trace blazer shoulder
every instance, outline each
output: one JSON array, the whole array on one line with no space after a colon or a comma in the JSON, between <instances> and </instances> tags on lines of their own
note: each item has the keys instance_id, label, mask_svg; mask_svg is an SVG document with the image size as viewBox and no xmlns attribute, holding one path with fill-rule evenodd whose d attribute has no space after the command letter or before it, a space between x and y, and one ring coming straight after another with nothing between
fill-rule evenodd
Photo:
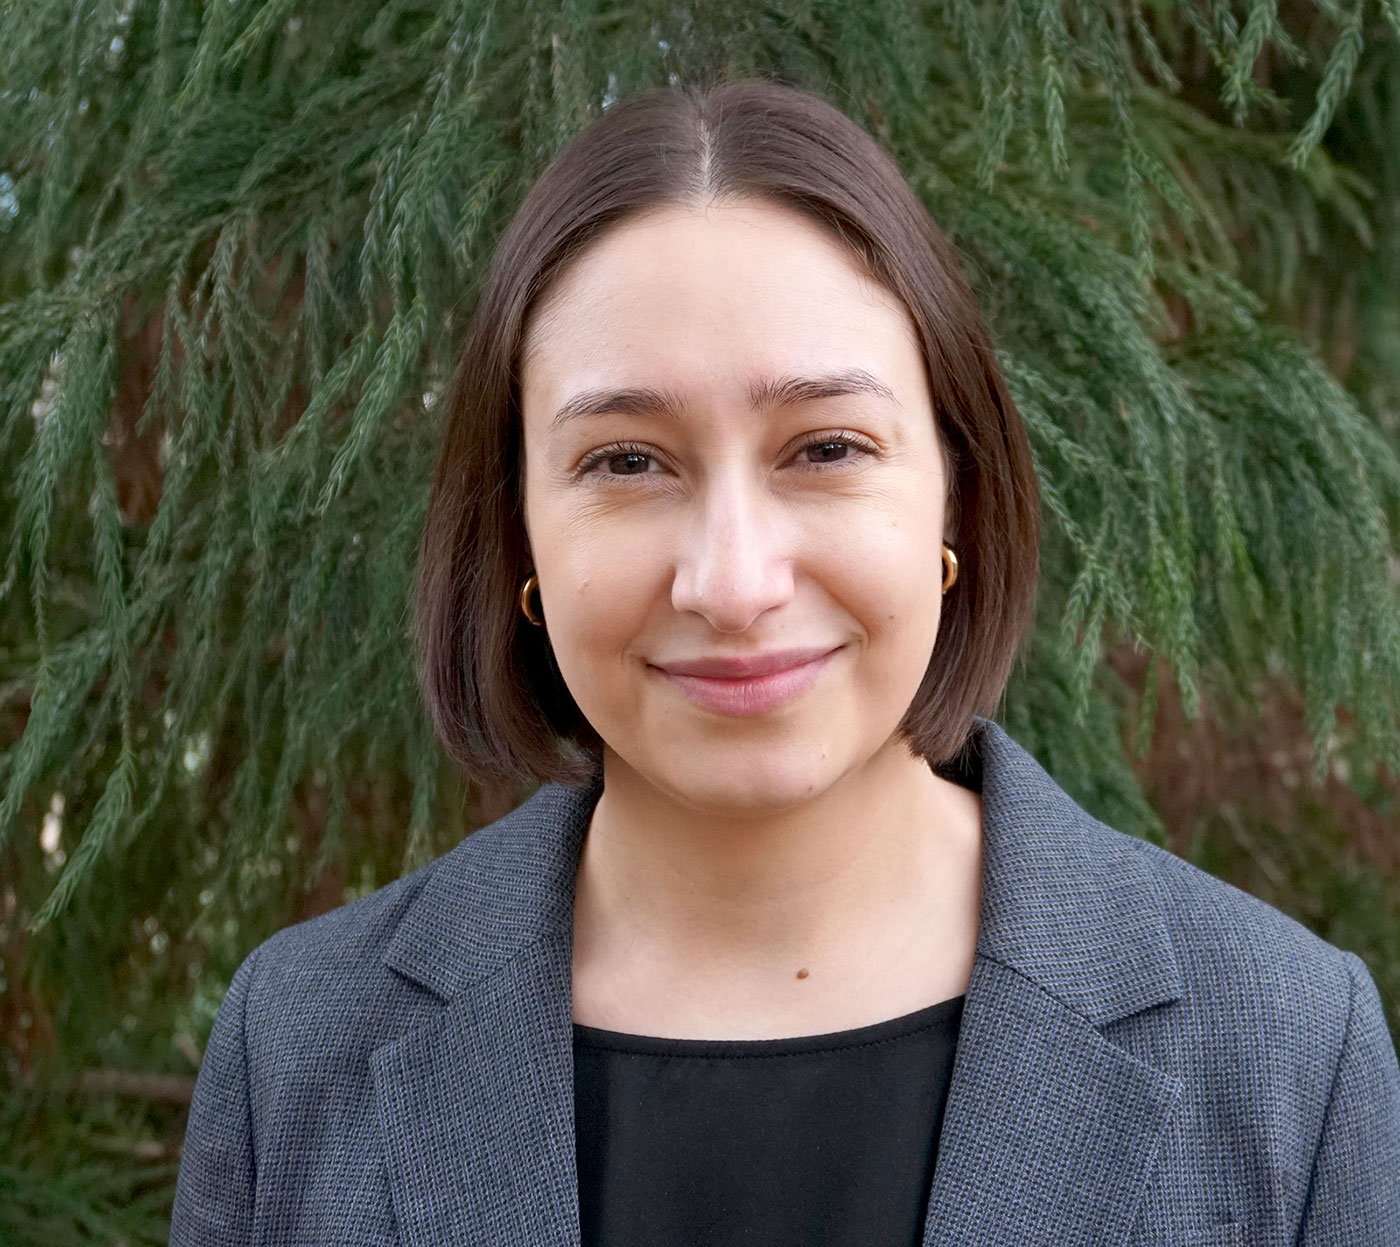
<instances>
[{"instance_id":1,"label":"blazer shoulder","mask_svg":"<svg viewBox=\"0 0 1400 1247\"><path fill-rule=\"evenodd\" d=\"M1179 1007L1123 1020L1113 1038L1184 1079L1190 1123L1211 1122L1230 1153L1268 1157L1276 1170L1290 1175L1289 1240L1304 1244L1331 1242L1392 1242L1400 1221L1400 1189L1377 1175L1395 1172L1400 1159L1400 1065L1376 982L1362 957L1335 945L1272 905L1152 843L1115 833L1131 844L1158 896L1178 958L1183 989Z\"/></svg>"},{"instance_id":2,"label":"blazer shoulder","mask_svg":"<svg viewBox=\"0 0 1400 1247\"><path fill-rule=\"evenodd\" d=\"M443 859L438 858L370 893L317 916L280 929L257 945L247 956L233 979L239 989L250 1080L255 1088L266 1078L290 1079L302 1064L324 1060L333 1052L357 1058L434 1007L423 991L394 973L385 962L385 952L404 915L436 874Z\"/></svg>"},{"instance_id":3,"label":"blazer shoulder","mask_svg":"<svg viewBox=\"0 0 1400 1247\"><path fill-rule=\"evenodd\" d=\"M281 928L259 944L248 957L257 961L259 977L299 982L308 986L325 979L348 989L352 986L342 975L360 976L366 967L379 962L407 912L441 873L463 877L502 854L502 844L511 841L511 819L523 806L493 822L468 833L456 846L412 871L363 896L308 919Z\"/></svg>"},{"instance_id":4,"label":"blazer shoulder","mask_svg":"<svg viewBox=\"0 0 1400 1247\"><path fill-rule=\"evenodd\" d=\"M1239 961L1241 970L1253 966L1271 972L1287 970L1347 978L1347 952L1267 901L1203 869L1159 845L1117 832L1112 833L1131 844L1144 864L1172 928L1187 951L1204 946L1221 955Z\"/></svg>"},{"instance_id":5,"label":"blazer shoulder","mask_svg":"<svg viewBox=\"0 0 1400 1247\"><path fill-rule=\"evenodd\" d=\"M1153 843L1107 828L1141 862L1159 903L1177 954L1186 995L1204 1024L1233 1033L1241 1041L1296 1048L1299 1036L1307 1035L1335 1056L1346 1030L1357 985L1365 986L1370 974L1359 956L1335 945L1277 907Z\"/></svg>"},{"instance_id":6,"label":"blazer shoulder","mask_svg":"<svg viewBox=\"0 0 1400 1247\"><path fill-rule=\"evenodd\" d=\"M374 1044L393 1036L399 1028L435 1008L436 997L430 987L396 971L390 948L407 924L433 947L465 935L469 941L495 943L503 936L492 924L501 918L496 910L481 904L475 882L508 874L524 838L518 815L533 806L529 800L501 818L467 834L456 846L415 870L359 898L274 932L251 951L240 968L250 1045L262 1034L269 1050L311 1035L323 1041L332 1033L344 1042Z\"/></svg>"},{"instance_id":7,"label":"blazer shoulder","mask_svg":"<svg viewBox=\"0 0 1400 1247\"><path fill-rule=\"evenodd\" d=\"M431 880L444 859L438 858L369 893L316 916L279 929L255 947L248 960L256 960L258 979L296 980L306 987L320 981L334 982L347 989L362 976L365 968L379 960L405 912Z\"/></svg>"}]
</instances>

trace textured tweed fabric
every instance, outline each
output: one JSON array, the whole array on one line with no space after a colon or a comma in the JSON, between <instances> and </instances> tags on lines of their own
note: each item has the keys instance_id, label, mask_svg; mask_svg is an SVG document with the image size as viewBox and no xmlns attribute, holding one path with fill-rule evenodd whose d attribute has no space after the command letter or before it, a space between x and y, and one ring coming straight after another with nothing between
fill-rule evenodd
<instances>
[{"instance_id":1,"label":"textured tweed fabric","mask_svg":"<svg viewBox=\"0 0 1400 1247\"><path fill-rule=\"evenodd\" d=\"M1167 852L1091 819L996 722L978 718L967 755L981 775L984 843L981 922L926 1220L927 1247L1400 1247L1400 1066L1375 984L1359 957L1330 945L1281 912ZM197 1082L179 1176L171 1238L174 1247L566 1246L579 1243L572 1100L571 926L574 871L601 780L580 789L552 784L436 861L363 899L279 933L254 950L237 972L218 1016Z\"/></svg>"}]
</instances>

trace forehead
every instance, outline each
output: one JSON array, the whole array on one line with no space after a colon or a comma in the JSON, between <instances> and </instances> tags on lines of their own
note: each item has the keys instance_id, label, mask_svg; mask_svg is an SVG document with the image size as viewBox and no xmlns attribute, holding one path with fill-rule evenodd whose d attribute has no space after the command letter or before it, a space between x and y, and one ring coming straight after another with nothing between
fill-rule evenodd
<instances>
[{"instance_id":1,"label":"forehead","mask_svg":"<svg viewBox=\"0 0 1400 1247\"><path fill-rule=\"evenodd\" d=\"M748 200L702 207L666 206L622 223L591 244L557 279L527 324L522 357L522 399L527 410L558 403L564 391L601 385L663 383L686 390L745 384L755 374L861 368L897 386L921 367L917 336L905 307L890 293L866 275L844 244L798 212L763 202Z\"/></svg>"}]
</instances>

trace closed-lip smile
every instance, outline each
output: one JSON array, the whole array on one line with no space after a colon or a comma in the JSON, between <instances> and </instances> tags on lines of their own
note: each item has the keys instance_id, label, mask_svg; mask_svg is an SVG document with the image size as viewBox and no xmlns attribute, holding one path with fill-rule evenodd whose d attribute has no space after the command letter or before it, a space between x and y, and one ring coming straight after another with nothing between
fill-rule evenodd
<instances>
[{"instance_id":1,"label":"closed-lip smile","mask_svg":"<svg viewBox=\"0 0 1400 1247\"><path fill-rule=\"evenodd\" d=\"M657 665L670 674L715 679L738 680L751 679L798 667L832 652L833 647L817 647L793 648L745 657L709 657Z\"/></svg>"},{"instance_id":2,"label":"closed-lip smile","mask_svg":"<svg viewBox=\"0 0 1400 1247\"><path fill-rule=\"evenodd\" d=\"M739 658L716 656L671 663L656 667L661 675L693 703L711 712L731 716L754 716L764 714L796 699L815 683L830 660L842 646L794 648Z\"/></svg>"}]
</instances>

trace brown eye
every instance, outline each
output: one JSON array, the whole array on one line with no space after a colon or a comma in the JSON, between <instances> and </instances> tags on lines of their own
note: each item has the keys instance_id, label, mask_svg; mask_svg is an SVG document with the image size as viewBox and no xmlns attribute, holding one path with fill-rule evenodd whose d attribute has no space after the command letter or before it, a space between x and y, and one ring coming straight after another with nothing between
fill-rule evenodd
<instances>
[{"instance_id":1,"label":"brown eye","mask_svg":"<svg viewBox=\"0 0 1400 1247\"><path fill-rule=\"evenodd\" d=\"M644 468L649 456L636 452L625 452L609 456L607 463L616 470L615 474L624 475L636 474Z\"/></svg>"},{"instance_id":2,"label":"brown eye","mask_svg":"<svg viewBox=\"0 0 1400 1247\"><path fill-rule=\"evenodd\" d=\"M838 440L829 440L809 444L807 450L816 454L815 462L828 462L837 461L844 457L846 452L850 448L849 443Z\"/></svg>"},{"instance_id":3,"label":"brown eye","mask_svg":"<svg viewBox=\"0 0 1400 1247\"><path fill-rule=\"evenodd\" d=\"M645 475L653 457L646 448L635 444L615 444L600 448L586 457L576 470L579 476L595 475L603 478L636 476Z\"/></svg>"},{"instance_id":4,"label":"brown eye","mask_svg":"<svg viewBox=\"0 0 1400 1247\"><path fill-rule=\"evenodd\" d=\"M855 464L861 456L875 453L874 448L863 439L853 434L843 433L816 435L804 444L801 453L808 456L805 461L808 466L818 467L827 465L844 467L847 463Z\"/></svg>"}]
</instances>

